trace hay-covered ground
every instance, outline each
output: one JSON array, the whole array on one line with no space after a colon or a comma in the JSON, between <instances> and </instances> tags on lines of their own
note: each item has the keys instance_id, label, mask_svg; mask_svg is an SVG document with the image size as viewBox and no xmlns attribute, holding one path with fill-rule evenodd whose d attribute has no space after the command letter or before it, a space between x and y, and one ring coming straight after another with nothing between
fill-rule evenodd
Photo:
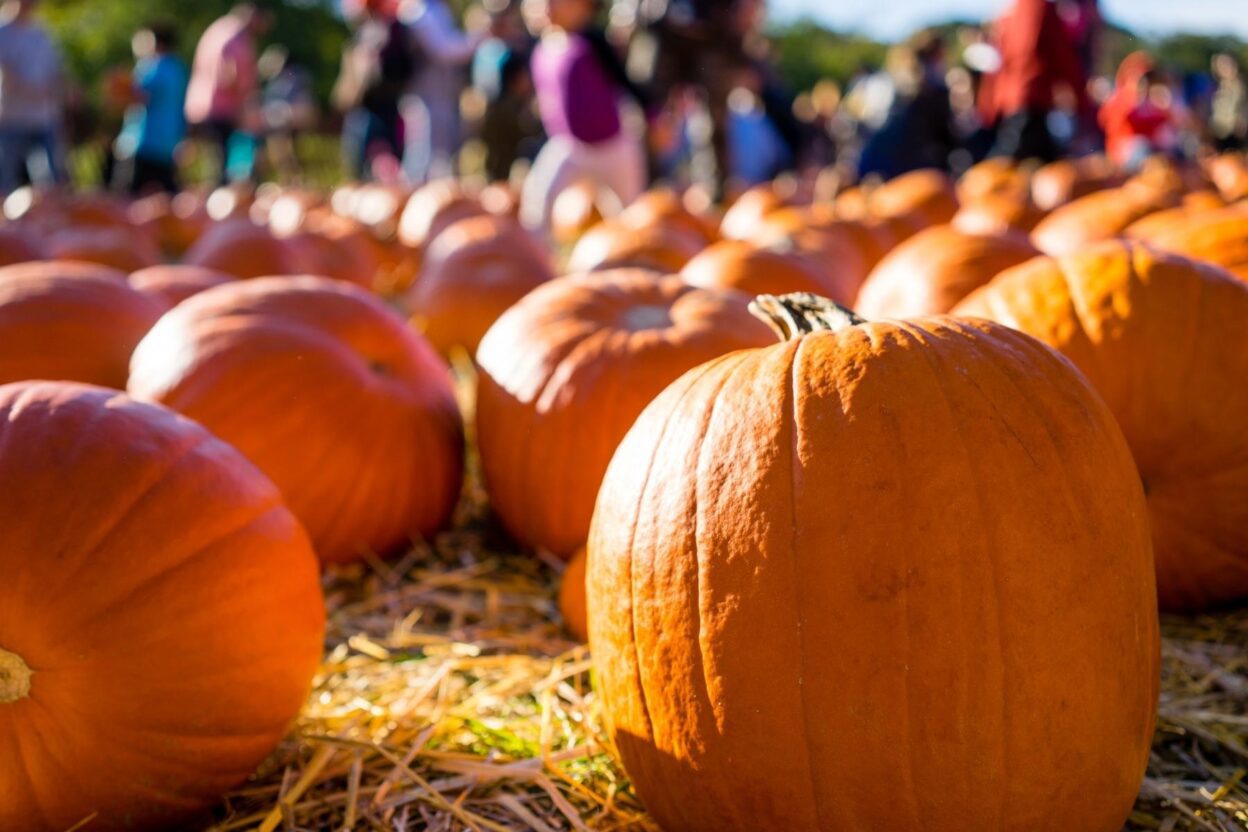
<instances>
[{"instance_id":1,"label":"hay-covered ground","mask_svg":"<svg viewBox=\"0 0 1248 832\"><path fill-rule=\"evenodd\" d=\"M444 536L433 551L413 551L405 560L327 581L330 648L305 711L291 736L254 779L219 808L216 830L494 830L653 829L619 768L610 761L589 679L589 652L565 637L557 623L554 570L529 557L492 552L487 532L467 531ZM1248 610L1224 616L1166 621L1160 718L1149 770L1129 830L1248 830Z\"/></svg>"},{"instance_id":2,"label":"hay-covered ground","mask_svg":"<svg viewBox=\"0 0 1248 832\"><path fill-rule=\"evenodd\" d=\"M212 830L343 830L656 830L610 755L590 680L588 650L562 632L555 597L559 568L508 550L506 539L490 526L474 459L469 458L469 484L456 530L392 563L381 563L326 578L329 647L307 707L288 738L256 776L219 806ZM1163 674L1158 726L1149 768L1127 830L1242 832L1248 829L1248 608L1223 615L1163 621ZM461 405L471 415L471 370L459 361Z\"/></svg>"}]
</instances>

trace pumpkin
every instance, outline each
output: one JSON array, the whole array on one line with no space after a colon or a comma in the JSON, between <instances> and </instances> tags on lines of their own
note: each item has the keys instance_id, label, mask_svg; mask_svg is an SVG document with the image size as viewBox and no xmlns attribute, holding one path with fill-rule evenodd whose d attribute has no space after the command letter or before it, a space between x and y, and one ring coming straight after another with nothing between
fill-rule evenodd
<instances>
[{"instance_id":1,"label":"pumpkin","mask_svg":"<svg viewBox=\"0 0 1248 832\"><path fill-rule=\"evenodd\" d=\"M128 286L124 273L91 264L56 262L33 262L0 268L0 383L36 379L76 381L124 389L132 350L167 309L167 305Z\"/></svg>"},{"instance_id":2,"label":"pumpkin","mask_svg":"<svg viewBox=\"0 0 1248 832\"><path fill-rule=\"evenodd\" d=\"M129 282L132 287L150 296L169 307L173 307L190 297L208 289L235 281L234 277L225 273L193 266L171 265L164 265L137 271L129 276Z\"/></svg>"},{"instance_id":3,"label":"pumpkin","mask_svg":"<svg viewBox=\"0 0 1248 832\"><path fill-rule=\"evenodd\" d=\"M1000 234L1016 231L1031 232L1044 217L1044 213L1037 208L1026 190L1011 192L998 192L986 194L964 203L950 223L960 231L972 234Z\"/></svg>"},{"instance_id":4,"label":"pumpkin","mask_svg":"<svg viewBox=\"0 0 1248 832\"><path fill-rule=\"evenodd\" d=\"M935 226L921 232L893 249L872 272L859 292L854 309L869 319L888 318L904 318L948 312L964 297L1010 267L1018 265L1040 254L1023 234L966 234L950 226Z\"/></svg>"},{"instance_id":5,"label":"pumpkin","mask_svg":"<svg viewBox=\"0 0 1248 832\"><path fill-rule=\"evenodd\" d=\"M1090 244L1120 236L1131 224L1153 212L1173 205L1175 201L1171 196L1144 188L1128 188L1124 186L1095 192L1075 200L1054 210L1036 225L1031 234L1033 244L1047 254L1057 256L1074 252Z\"/></svg>"},{"instance_id":6,"label":"pumpkin","mask_svg":"<svg viewBox=\"0 0 1248 832\"><path fill-rule=\"evenodd\" d=\"M167 314L134 352L129 390L138 399L162 403L196 420L241 451L274 481L307 529L323 562L349 562L372 554L387 555L415 538L428 538L445 526L459 496L462 467L461 423L448 371L431 348L382 302L356 286L323 278L267 278L229 284L196 295Z\"/></svg>"},{"instance_id":7,"label":"pumpkin","mask_svg":"<svg viewBox=\"0 0 1248 832\"><path fill-rule=\"evenodd\" d=\"M495 216L483 216L464 220L447 229L430 246L421 275L407 295L407 306L413 313L415 323L434 347L445 356L458 346L473 355L486 332L502 313L533 289L555 277L549 254L513 220Z\"/></svg>"},{"instance_id":8,"label":"pumpkin","mask_svg":"<svg viewBox=\"0 0 1248 832\"><path fill-rule=\"evenodd\" d=\"M1222 197L1230 203L1248 197L1248 162L1242 153L1227 152L1212 158L1207 165L1207 172L1211 181Z\"/></svg>"},{"instance_id":9,"label":"pumpkin","mask_svg":"<svg viewBox=\"0 0 1248 832\"><path fill-rule=\"evenodd\" d=\"M46 259L47 252L44 246L37 241L35 236L17 224L0 224L0 267Z\"/></svg>"},{"instance_id":10,"label":"pumpkin","mask_svg":"<svg viewBox=\"0 0 1248 832\"><path fill-rule=\"evenodd\" d=\"M716 241L718 236L716 228L705 219L693 213L684 203L680 195L669 189L654 189L644 193L626 208L619 216L621 223L630 227L640 229L656 224L664 224L676 227L700 238L705 246Z\"/></svg>"},{"instance_id":11,"label":"pumpkin","mask_svg":"<svg viewBox=\"0 0 1248 832\"><path fill-rule=\"evenodd\" d=\"M956 213L959 207L953 183L946 174L937 170L926 169L908 172L884 183L870 191L868 199L869 216L877 218L905 218L913 224L916 232L930 226L948 223Z\"/></svg>"},{"instance_id":12,"label":"pumpkin","mask_svg":"<svg viewBox=\"0 0 1248 832\"><path fill-rule=\"evenodd\" d=\"M588 550L588 612L596 680L611 736L638 795L664 830L850 829L1114 832L1128 817L1148 759L1158 691L1159 641L1148 529L1139 479L1114 417L1078 373L1044 345L998 325L942 317L871 323L800 297L759 303L783 323L787 343L727 356L689 371L648 406L613 457L598 499Z\"/></svg>"},{"instance_id":13,"label":"pumpkin","mask_svg":"<svg viewBox=\"0 0 1248 832\"><path fill-rule=\"evenodd\" d=\"M1145 237L1150 244L1158 248L1187 256L1223 267L1244 281L1248 281L1248 210L1233 207L1219 212L1201 214L1179 223L1167 230L1157 230Z\"/></svg>"},{"instance_id":14,"label":"pumpkin","mask_svg":"<svg viewBox=\"0 0 1248 832\"><path fill-rule=\"evenodd\" d=\"M366 183L358 186L343 207L350 211L338 210L340 214L356 220L369 227L384 237L392 237L397 231L399 220L410 196L410 192L401 186Z\"/></svg>"},{"instance_id":15,"label":"pumpkin","mask_svg":"<svg viewBox=\"0 0 1248 832\"><path fill-rule=\"evenodd\" d=\"M162 252L174 258L181 258L212 222L193 194L184 193L172 198L165 194L153 194L135 201L130 207L128 216L132 224L141 230L156 242Z\"/></svg>"},{"instance_id":16,"label":"pumpkin","mask_svg":"<svg viewBox=\"0 0 1248 832\"><path fill-rule=\"evenodd\" d=\"M561 246L572 246L587 232L603 221L604 217L598 203L598 191L596 186L588 180L580 180L564 188L556 197L551 208L551 232L554 242Z\"/></svg>"},{"instance_id":17,"label":"pumpkin","mask_svg":"<svg viewBox=\"0 0 1248 832\"><path fill-rule=\"evenodd\" d=\"M51 235L48 241L49 254L52 259L67 260L96 264L126 272L132 272L158 265L161 261L160 251L154 239L141 229L113 227L76 227L62 230Z\"/></svg>"},{"instance_id":18,"label":"pumpkin","mask_svg":"<svg viewBox=\"0 0 1248 832\"><path fill-rule=\"evenodd\" d=\"M584 234L575 245L568 259L568 272L577 273L633 268L648 269L664 273L676 273L706 246L703 238L673 225L657 224L642 228L632 228L615 219L602 222Z\"/></svg>"},{"instance_id":19,"label":"pumpkin","mask_svg":"<svg viewBox=\"0 0 1248 832\"><path fill-rule=\"evenodd\" d=\"M575 638L582 643L588 641L588 618L586 604L586 571L587 557L585 548L580 548L565 569L561 579L558 601L565 629Z\"/></svg>"},{"instance_id":20,"label":"pumpkin","mask_svg":"<svg viewBox=\"0 0 1248 832\"><path fill-rule=\"evenodd\" d=\"M407 201L399 220L398 239L406 245L417 248L426 247L443 231L462 219L484 215L488 213L479 200L467 194L459 183L453 180L439 180L425 185L412 194Z\"/></svg>"},{"instance_id":21,"label":"pumpkin","mask_svg":"<svg viewBox=\"0 0 1248 832\"><path fill-rule=\"evenodd\" d=\"M370 289L382 268L381 260L366 231L352 221L337 218L331 222L316 223L316 230L302 230L286 238L295 248L301 272L332 278Z\"/></svg>"},{"instance_id":22,"label":"pumpkin","mask_svg":"<svg viewBox=\"0 0 1248 832\"><path fill-rule=\"evenodd\" d=\"M860 286L878 260L902 238L894 229L896 221L871 219L859 221L841 220L822 215L817 209L784 208L776 211L764 218L750 239L757 245L779 252L799 255L812 262L824 276L825 288L821 293L839 302L851 303Z\"/></svg>"},{"instance_id":23,"label":"pumpkin","mask_svg":"<svg viewBox=\"0 0 1248 832\"><path fill-rule=\"evenodd\" d=\"M956 307L955 313L993 319L1032 335L1061 351L1084 372L1116 416L1134 453L1147 496L1156 553L1160 604L1165 610L1196 610L1248 597L1248 479L1248 389L1248 340L1243 335L1243 322L1248 319L1248 287L1219 270L1131 243L1112 241L1065 258L1036 260L1004 273Z\"/></svg>"},{"instance_id":24,"label":"pumpkin","mask_svg":"<svg viewBox=\"0 0 1248 832\"><path fill-rule=\"evenodd\" d=\"M1120 184L1122 180L1106 157L1102 155L1085 157L1075 160L1061 160L1047 164L1036 170L1031 179L1031 193L1033 201L1041 211L1048 212L1086 195Z\"/></svg>"},{"instance_id":25,"label":"pumpkin","mask_svg":"<svg viewBox=\"0 0 1248 832\"><path fill-rule=\"evenodd\" d=\"M211 269L245 279L268 276L300 274L305 269L300 249L290 241L276 238L268 229L256 225L245 219L232 219L212 225L187 252L182 262L187 265Z\"/></svg>"},{"instance_id":26,"label":"pumpkin","mask_svg":"<svg viewBox=\"0 0 1248 832\"><path fill-rule=\"evenodd\" d=\"M813 259L793 252L779 251L736 240L723 240L710 246L696 256L681 270L680 275L690 285L706 288L733 289L752 295L766 293L815 292L831 293L832 284L824 270L817 267Z\"/></svg>"},{"instance_id":27,"label":"pumpkin","mask_svg":"<svg viewBox=\"0 0 1248 832\"><path fill-rule=\"evenodd\" d=\"M1030 180L1030 172L1008 157L992 157L974 164L963 173L956 183L955 192L960 205L966 205L991 196L1003 194L1010 195L1027 190Z\"/></svg>"},{"instance_id":28,"label":"pumpkin","mask_svg":"<svg viewBox=\"0 0 1248 832\"><path fill-rule=\"evenodd\" d=\"M633 271L559 278L533 291L500 317L478 348L477 436L485 484L493 507L505 529L522 545L546 550L566 560L585 542L598 486L615 447L649 400L684 371L723 353L769 341L768 330L748 314L745 294L692 287L677 277Z\"/></svg>"},{"instance_id":29,"label":"pumpkin","mask_svg":"<svg viewBox=\"0 0 1248 832\"><path fill-rule=\"evenodd\" d=\"M190 815L213 806L224 792L241 784L277 745L306 699L321 654L324 616L316 562L306 535L269 482L235 451L202 428L162 408L134 402L117 392L79 384L32 382L0 386L0 468L5 474L0 516L0 742L0 827L11 832L50 832L83 825L118 831L193 826Z\"/></svg>"},{"instance_id":30,"label":"pumpkin","mask_svg":"<svg viewBox=\"0 0 1248 832\"><path fill-rule=\"evenodd\" d=\"M1178 206L1153 212L1134 222L1124 230L1123 237L1146 240L1166 234L1178 227L1193 223L1203 222L1207 216L1225 208L1225 203L1215 193L1205 191L1186 195Z\"/></svg>"},{"instance_id":31,"label":"pumpkin","mask_svg":"<svg viewBox=\"0 0 1248 832\"><path fill-rule=\"evenodd\" d=\"M780 195L771 184L764 184L750 188L739 196L726 211L720 223L719 233L723 238L744 240L752 237L758 225L768 214L790 205L789 201Z\"/></svg>"}]
</instances>

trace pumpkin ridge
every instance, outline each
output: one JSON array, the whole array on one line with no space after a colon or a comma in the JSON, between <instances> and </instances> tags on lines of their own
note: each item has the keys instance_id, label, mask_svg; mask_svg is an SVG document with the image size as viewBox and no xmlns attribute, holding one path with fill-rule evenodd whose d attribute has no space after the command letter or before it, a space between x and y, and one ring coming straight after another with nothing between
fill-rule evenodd
<instances>
[{"instance_id":1,"label":"pumpkin ridge","mask_svg":"<svg viewBox=\"0 0 1248 832\"><path fill-rule=\"evenodd\" d=\"M798 387L799 382L798 368L804 353L805 339L797 342L790 356L786 389L787 401L782 404L782 410L788 423L790 451L789 455L790 519L792 532L790 537L794 606L798 647L798 691L802 715L802 734L813 812L817 828L826 828L822 803L815 775L815 759L811 746L809 705L804 681L807 663L806 639L802 624L804 619L799 566L798 530L800 525L797 508L798 483L797 476L800 465L800 425ZM843 418L843 408L837 407L838 413Z\"/></svg>"},{"instance_id":2,"label":"pumpkin ridge","mask_svg":"<svg viewBox=\"0 0 1248 832\"><path fill-rule=\"evenodd\" d=\"M1101 340L1100 333L1095 341L1089 326L1089 315L1088 298L1081 293L1082 281L1072 278L1070 263L1076 255L1068 254L1053 259L1062 282L1074 318L1079 324L1078 340L1084 342L1082 352L1090 356L1095 363L1095 367L1087 368L1075 364L1084 376L1091 376L1091 370L1095 370L1097 379L1101 380L1101 384L1093 384L1099 395L1108 395L1100 392L1103 388L1104 380L1112 378L1113 374L1108 374L1101 352L1096 345ZM1133 251L1132 256L1128 258L1131 273L1128 282L1128 286L1139 282L1139 272L1137 271ZM1135 249L1129 241L1126 246ZM1063 349L1062 354L1069 354Z\"/></svg>"},{"instance_id":3,"label":"pumpkin ridge","mask_svg":"<svg viewBox=\"0 0 1248 832\"><path fill-rule=\"evenodd\" d=\"M16 730L11 734L15 739L15 744L17 751L17 757L21 764L18 769L26 785L26 792L40 819L46 828L56 828L47 810L35 780L31 773L32 769L28 764L29 755L27 749L27 744L22 741L27 732L16 726L18 721L14 720ZM60 785L71 783L75 786L79 785L73 776L62 769ZM38 701L32 698L30 703L38 705ZM56 767L61 768L58 762Z\"/></svg>"},{"instance_id":4,"label":"pumpkin ridge","mask_svg":"<svg viewBox=\"0 0 1248 832\"><path fill-rule=\"evenodd\" d=\"M29 697L32 681L33 671L20 655L0 648L0 705L15 703Z\"/></svg>"}]
</instances>

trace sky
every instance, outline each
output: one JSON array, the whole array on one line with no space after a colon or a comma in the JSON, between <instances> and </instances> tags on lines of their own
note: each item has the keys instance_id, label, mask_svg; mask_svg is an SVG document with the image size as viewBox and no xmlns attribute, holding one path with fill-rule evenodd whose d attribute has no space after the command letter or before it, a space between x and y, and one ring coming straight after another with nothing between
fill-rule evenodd
<instances>
[{"instance_id":1,"label":"sky","mask_svg":"<svg viewBox=\"0 0 1248 832\"><path fill-rule=\"evenodd\" d=\"M881 39L896 40L926 25L955 18L984 19L994 17L1009 4L1009 0L769 0L773 17L781 21L805 16L814 18L836 29L861 32ZM1248 0L1100 0L1105 17L1142 34L1153 34L1183 31L1217 34L1232 32L1248 39Z\"/></svg>"}]
</instances>

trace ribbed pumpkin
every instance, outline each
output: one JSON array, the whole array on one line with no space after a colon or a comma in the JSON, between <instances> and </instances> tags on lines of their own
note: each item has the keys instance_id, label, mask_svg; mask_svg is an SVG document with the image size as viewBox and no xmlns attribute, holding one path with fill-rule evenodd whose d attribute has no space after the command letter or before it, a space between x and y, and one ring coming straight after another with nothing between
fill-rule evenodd
<instances>
[{"instance_id":1,"label":"ribbed pumpkin","mask_svg":"<svg viewBox=\"0 0 1248 832\"><path fill-rule=\"evenodd\" d=\"M60 230L49 236L47 245L50 258L96 264L126 272L132 272L157 265L161 262L160 251L153 238L144 230L139 228L105 227L79 227Z\"/></svg>"},{"instance_id":2,"label":"ribbed pumpkin","mask_svg":"<svg viewBox=\"0 0 1248 832\"><path fill-rule=\"evenodd\" d=\"M1153 212L1134 222L1124 230L1123 237L1146 240L1167 234L1180 226L1203 222L1208 216L1225 208L1225 203L1215 192L1203 191L1186 195L1180 204L1174 207Z\"/></svg>"},{"instance_id":3,"label":"ribbed pumpkin","mask_svg":"<svg viewBox=\"0 0 1248 832\"><path fill-rule=\"evenodd\" d=\"M808 292L830 293L831 283L824 271L816 266L813 259L793 252L778 251L739 240L723 240L710 246L691 260L679 274L689 284L704 288L733 289L752 295L767 293Z\"/></svg>"},{"instance_id":4,"label":"ribbed pumpkin","mask_svg":"<svg viewBox=\"0 0 1248 832\"><path fill-rule=\"evenodd\" d=\"M194 266L176 265L163 265L145 269L135 272L129 276L130 286L150 296L169 307L175 306L184 300L208 289L236 281L234 277L225 273Z\"/></svg>"},{"instance_id":5,"label":"ribbed pumpkin","mask_svg":"<svg viewBox=\"0 0 1248 832\"><path fill-rule=\"evenodd\" d=\"M603 221L584 234L575 245L569 257L567 269L572 273L580 273L631 268L648 269L663 273L676 273L706 246L704 238L674 225L660 224L637 228L626 225L618 219Z\"/></svg>"},{"instance_id":6,"label":"ribbed pumpkin","mask_svg":"<svg viewBox=\"0 0 1248 832\"><path fill-rule=\"evenodd\" d=\"M548 253L514 220L497 216L483 216L463 220L444 231L429 248L420 277L407 295L407 305L413 314L413 321L435 348L445 356L459 346L474 355L481 339L500 315L532 290L555 277Z\"/></svg>"},{"instance_id":7,"label":"ribbed pumpkin","mask_svg":"<svg viewBox=\"0 0 1248 832\"><path fill-rule=\"evenodd\" d=\"M940 171L927 169L909 172L886 182L870 191L868 198L869 216L877 218L905 218L915 225L916 231L930 226L948 223L956 213L959 206L953 183L947 175Z\"/></svg>"},{"instance_id":8,"label":"ribbed pumpkin","mask_svg":"<svg viewBox=\"0 0 1248 832\"><path fill-rule=\"evenodd\" d=\"M414 538L427 538L445 526L459 496L462 467L461 425L448 371L427 343L379 300L350 284L321 278L272 278L230 284L199 294L168 313L134 352L129 390L139 399L160 402L193 418L242 451L279 486L294 513L304 522L323 562L350 562L370 553L388 554Z\"/></svg>"},{"instance_id":9,"label":"ribbed pumpkin","mask_svg":"<svg viewBox=\"0 0 1248 832\"><path fill-rule=\"evenodd\" d=\"M825 288L821 293L843 303L850 303L873 266L898 240L891 220L846 221L822 215L816 210L789 207L772 212L759 223L750 239L754 244L774 251L797 255L811 262L823 276Z\"/></svg>"},{"instance_id":10,"label":"ribbed pumpkin","mask_svg":"<svg viewBox=\"0 0 1248 832\"><path fill-rule=\"evenodd\" d=\"M406 245L417 248L428 246L443 231L462 219L484 215L488 213L479 200L468 194L456 180L441 180L427 184L416 191L407 201L399 220L398 239Z\"/></svg>"},{"instance_id":11,"label":"ribbed pumpkin","mask_svg":"<svg viewBox=\"0 0 1248 832\"><path fill-rule=\"evenodd\" d=\"M616 452L598 499L589 546L588 605L596 678L611 734L639 796L664 830L957 830L1118 832L1130 811L1148 759L1158 690L1159 643L1147 517L1131 455L1109 410L1070 364L1036 341L995 324L939 318L865 324L791 302L791 341L710 361L682 377L650 405Z\"/></svg>"},{"instance_id":12,"label":"ribbed pumpkin","mask_svg":"<svg viewBox=\"0 0 1248 832\"><path fill-rule=\"evenodd\" d=\"M1055 256L1071 253L1094 243L1120 236L1128 226L1151 213L1173 205L1175 201L1167 195L1145 188L1129 188L1124 186L1094 192L1059 207L1038 223L1032 232L1032 242L1043 252Z\"/></svg>"},{"instance_id":13,"label":"ribbed pumpkin","mask_svg":"<svg viewBox=\"0 0 1248 832\"><path fill-rule=\"evenodd\" d=\"M0 225L0 267L46 259L47 255L46 248L38 242L35 236L17 225Z\"/></svg>"},{"instance_id":14,"label":"ribbed pumpkin","mask_svg":"<svg viewBox=\"0 0 1248 832\"><path fill-rule=\"evenodd\" d=\"M256 225L245 219L231 219L212 225L187 252L182 262L186 265L197 266L223 272L243 279L270 276L299 274L304 270L299 251L290 241L277 239L268 229Z\"/></svg>"},{"instance_id":15,"label":"ribbed pumpkin","mask_svg":"<svg viewBox=\"0 0 1248 832\"><path fill-rule=\"evenodd\" d=\"M1023 234L966 234L950 226L936 226L925 230L901 244L886 256L872 272L861 289L854 309L869 319L913 317L947 313L962 299L1006 269L1020 264L1040 254Z\"/></svg>"},{"instance_id":16,"label":"ribbed pumpkin","mask_svg":"<svg viewBox=\"0 0 1248 832\"><path fill-rule=\"evenodd\" d=\"M648 402L679 374L715 356L769 341L769 331L748 314L745 294L693 288L678 278L634 271L560 278L535 290L505 313L489 331L478 349L477 435L486 487L494 509L509 533L523 545L543 548L566 560L585 542L598 486L616 445Z\"/></svg>"},{"instance_id":17,"label":"ribbed pumpkin","mask_svg":"<svg viewBox=\"0 0 1248 832\"><path fill-rule=\"evenodd\" d=\"M1168 610L1193 610L1248 597L1248 388L1248 344L1243 325L1248 319L1248 287L1221 271L1132 243L1109 242L1064 259L1040 259L1007 272L960 304L955 313L989 318L1024 331L1060 350L1085 373L1115 414L1133 451L1147 496L1153 531L1161 608Z\"/></svg>"},{"instance_id":18,"label":"ribbed pumpkin","mask_svg":"<svg viewBox=\"0 0 1248 832\"><path fill-rule=\"evenodd\" d=\"M586 550L582 547L575 554L562 575L558 598L559 606L564 625L568 632L581 642L588 641L588 619L586 603L586 580L587 558Z\"/></svg>"},{"instance_id":19,"label":"ribbed pumpkin","mask_svg":"<svg viewBox=\"0 0 1248 832\"><path fill-rule=\"evenodd\" d=\"M270 483L234 450L193 423L159 407L132 402L120 393L78 384L39 382L0 386L0 460L5 494L0 503L0 747L0 827L9 832L51 832L77 826L113 830L199 827L190 816L213 805L224 792L241 784L274 748L305 701L322 649L324 614L316 563L309 541Z\"/></svg>"},{"instance_id":20,"label":"ribbed pumpkin","mask_svg":"<svg viewBox=\"0 0 1248 832\"><path fill-rule=\"evenodd\" d=\"M79 263L33 262L0 268L0 383L36 379L76 381L117 388L126 387L130 357L136 345L166 310L167 305L128 286L125 274L105 267Z\"/></svg>"},{"instance_id":21,"label":"ribbed pumpkin","mask_svg":"<svg viewBox=\"0 0 1248 832\"><path fill-rule=\"evenodd\" d=\"M1244 281L1248 281L1248 208L1233 207L1216 213L1204 214L1176 224L1169 230L1155 232L1145 237L1150 244L1158 248L1187 256L1223 267Z\"/></svg>"}]
</instances>

